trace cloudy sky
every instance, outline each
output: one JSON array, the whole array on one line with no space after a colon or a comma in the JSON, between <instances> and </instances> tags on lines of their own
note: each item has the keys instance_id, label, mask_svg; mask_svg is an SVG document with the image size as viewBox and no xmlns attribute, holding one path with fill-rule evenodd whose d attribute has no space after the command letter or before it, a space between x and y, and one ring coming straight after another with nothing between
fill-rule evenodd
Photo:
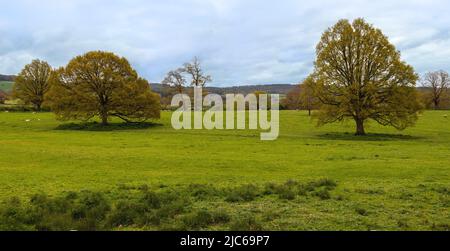
<instances>
[{"instance_id":1,"label":"cloudy sky","mask_svg":"<svg viewBox=\"0 0 450 251\"><path fill-rule=\"evenodd\" d=\"M128 58L141 75L153 83L161 81L166 72L197 56L202 60L206 71L215 78L211 85L220 86L272 83L294 83L305 77L312 69L316 44L322 32L341 18L353 19L362 16L369 22L382 29L402 53L403 59L414 66L418 73L439 69L450 70L450 3L445 0L410 0L400 1L386 0L380 1L362 0L340 1L315 0L311 1L289 0L267 1L253 0L46 0L0 0L1 11L0 20L0 74L16 74L27 63L36 57L45 60L56 67L64 65L74 56L92 50L108 50Z\"/></svg>"}]
</instances>

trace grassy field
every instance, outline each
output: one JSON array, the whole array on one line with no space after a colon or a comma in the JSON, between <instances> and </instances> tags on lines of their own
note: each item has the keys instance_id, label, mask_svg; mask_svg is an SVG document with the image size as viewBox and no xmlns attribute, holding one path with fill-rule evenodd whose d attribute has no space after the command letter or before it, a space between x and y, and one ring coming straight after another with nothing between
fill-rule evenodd
<instances>
[{"instance_id":1,"label":"grassy field","mask_svg":"<svg viewBox=\"0 0 450 251\"><path fill-rule=\"evenodd\" d=\"M64 192L88 190L104 192L110 200L132 196L148 186L157 192L170 190L180 194L188 194L191 198L184 215L173 215L174 226L180 226L177 222L184 222L187 229L253 229L293 230L449 230L450 220L450 119L447 111L425 112L414 127L401 132L372 123L366 128L370 135L363 137L353 137L353 123L337 124L316 128L305 112L282 110L280 120L281 130L279 140L270 142L260 141L258 131L191 130L175 131L170 126L170 112L163 112L161 120L145 128L132 128L113 126L100 132L94 128L66 124L56 121L52 113L0 113L0 201L15 196L25 200L37 193L45 193L55 197ZM202 216L205 210L219 210L229 216L232 223L187 224ZM160 225L119 224L121 229L161 229ZM336 184L304 190L303 187L325 180Z\"/></svg>"},{"instance_id":2,"label":"grassy field","mask_svg":"<svg viewBox=\"0 0 450 251\"><path fill-rule=\"evenodd\" d=\"M0 90L8 92L12 90L13 82L5 81L0 81Z\"/></svg>"}]
</instances>

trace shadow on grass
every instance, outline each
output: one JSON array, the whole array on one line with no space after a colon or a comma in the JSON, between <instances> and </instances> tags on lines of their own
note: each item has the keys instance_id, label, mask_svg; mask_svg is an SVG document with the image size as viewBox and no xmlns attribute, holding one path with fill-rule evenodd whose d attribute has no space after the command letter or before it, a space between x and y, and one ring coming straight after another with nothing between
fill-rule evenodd
<instances>
[{"instance_id":1,"label":"shadow on grass","mask_svg":"<svg viewBox=\"0 0 450 251\"><path fill-rule=\"evenodd\" d=\"M107 125L103 125L97 122L88 122L86 123L71 123L59 125L55 130L62 130L85 131L109 131L132 130L140 130L152 128L162 126L162 124L152 123L148 122L138 123L111 123Z\"/></svg>"},{"instance_id":2,"label":"shadow on grass","mask_svg":"<svg viewBox=\"0 0 450 251\"><path fill-rule=\"evenodd\" d=\"M424 139L421 137L413 136L409 135L397 134L386 134L370 133L364 136L357 136L351 133L341 133L336 132L332 133L328 133L320 135L317 136L322 139L335 140L339 140L362 141L404 141L415 140Z\"/></svg>"}]
</instances>

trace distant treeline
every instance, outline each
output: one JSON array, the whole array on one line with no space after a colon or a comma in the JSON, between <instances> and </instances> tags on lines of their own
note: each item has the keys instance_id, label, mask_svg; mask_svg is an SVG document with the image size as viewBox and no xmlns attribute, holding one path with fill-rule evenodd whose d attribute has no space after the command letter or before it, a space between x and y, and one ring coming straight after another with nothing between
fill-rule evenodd
<instances>
[{"instance_id":1,"label":"distant treeline","mask_svg":"<svg viewBox=\"0 0 450 251\"><path fill-rule=\"evenodd\" d=\"M313 102L305 102L305 99L314 99L315 97L310 93L306 93L308 95L305 95L305 86L301 84L299 85L293 85L291 89L287 94L281 101L281 108L289 110L314 110L319 108L319 104L313 100ZM431 109L446 110L450 109L450 89L444 89L440 97L440 101L436 108L435 104L433 102L433 88L420 86L417 88L420 101L425 109Z\"/></svg>"},{"instance_id":2,"label":"distant treeline","mask_svg":"<svg viewBox=\"0 0 450 251\"><path fill-rule=\"evenodd\" d=\"M227 87L205 87L204 90L208 93L213 93L221 95L232 93L238 93L246 95L252 93L259 92L263 92L271 94L280 94L282 97L281 105L283 109L297 110L301 109L305 109L299 102L298 98L301 91L300 85L284 84L266 84L264 85L251 85ZM418 90L424 105L427 109L432 109L434 108L429 96L432 91L432 88L422 87L417 87ZM173 94L173 90L168 89L167 86L157 83L151 83L151 89L163 97L170 98ZM442 99L439 109L450 109L450 94L447 90ZM14 81L16 76L12 75L0 75L0 81ZM184 93L189 93L191 87L184 87ZM5 97L0 98L4 101ZM0 96L5 96L5 92L4 94Z\"/></svg>"},{"instance_id":3,"label":"distant treeline","mask_svg":"<svg viewBox=\"0 0 450 251\"><path fill-rule=\"evenodd\" d=\"M204 90L209 93L212 93L222 95L234 93L238 93L247 95L248 94L253 93L258 91L261 92L284 95L289 93L295 86L291 84L268 84L264 85L248 85L244 86L222 87L205 87ZM152 90L162 95L162 96L166 96L172 94L171 90L161 84L155 83L151 85ZM189 87L184 87L184 93L188 93L193 88Z\"/></svg>"}]
</instances>

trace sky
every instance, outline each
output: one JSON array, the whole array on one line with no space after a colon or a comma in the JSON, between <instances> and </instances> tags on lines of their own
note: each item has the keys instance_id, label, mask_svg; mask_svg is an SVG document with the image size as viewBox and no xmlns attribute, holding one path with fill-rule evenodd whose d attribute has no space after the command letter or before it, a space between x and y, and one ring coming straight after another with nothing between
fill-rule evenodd
<instances>
[{"instance_id":1,"label":"sky","mask_svg":"<svg viewBox=\"0 0 450 251\"><path fill-rule=\"evenodd\" d=\"M267 1L255 0L135 0L0 0L0 74L17 74L27 63L36 58L47 61L54 67L64 66L75 56L94 50L110 51L127 58L140 75L154 83L160 82L167 72L198 56L203 64L205 72L214 77L210 86L227 86L257 84L298 83L312 71L315 58L315 48L324 30L343 18L351 20L361 17L383 31L402 54L402 59L413 66L419 74L434 70L450 70L450 3L445 0L406 0L402 1L388 0L350 0L346 1L316 0L311 1L289 0Z\"/></svg>"}]
</instances>

